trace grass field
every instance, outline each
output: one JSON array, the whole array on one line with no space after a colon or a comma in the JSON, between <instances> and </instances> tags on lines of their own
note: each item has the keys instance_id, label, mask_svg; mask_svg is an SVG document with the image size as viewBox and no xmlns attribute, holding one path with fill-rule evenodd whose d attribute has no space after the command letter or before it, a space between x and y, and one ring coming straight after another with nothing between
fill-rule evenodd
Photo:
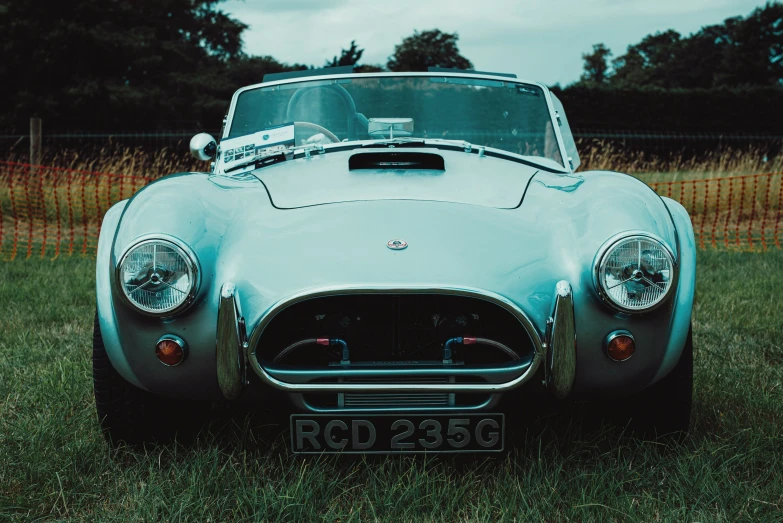
<instances>
[{"instance_id":1,"label":"grass field","mask_svg":"<svg viewBox=\"0 0 783 523\"><path fill-rule=\"evenodd\" d=\"M783 521L783 313L783 252L741 253L700 251L694 330L696 379L692 431L682 444L669 447L633 439L618 429L591 427L576 406L530 424L516 451L491 459L413 458L397 457L366 459L290 457L285 439L266 426L264 414L217 415L190 445L173 444L137 449L110 449L98 431L92 395L90 348L93 309L93 261L81 259L51 261L31 260L0 264L0 520L181 521L312 520L577 521Z\"/></svg>"}]
</instances>

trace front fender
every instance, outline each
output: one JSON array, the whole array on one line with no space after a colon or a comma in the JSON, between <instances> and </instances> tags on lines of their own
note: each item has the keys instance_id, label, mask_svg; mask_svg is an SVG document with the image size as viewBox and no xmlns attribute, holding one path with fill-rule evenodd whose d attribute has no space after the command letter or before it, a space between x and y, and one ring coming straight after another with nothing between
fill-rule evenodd
<instances>
[{"instance_id":1,"label":"front fender","mask_svg":"<svg viewBox=\"0 0 783 523\"><path fill-rule=\"evenodd\" d=\"M258 219L250 215L271 206L263 186L254 178L212 176L205 173L180 173L163 178L137 192L132 199L117 204L107 213L102 226L96 266L98 317L110 361L122 377L138 387L159 395L191 399L214 400L222 397L217 383L215 354L217 305L221 281L216 280L217 266L233 262L217 255L233 226L245 227ZM202 270L200 288L191 307L174 318L162 319L140 315L121 300L116 291L115 271L118 261L128 247L142 236L162 233L173 236L190 246L196 254ZM187 341L188 353L185 362L177 367L164 367L154 355L155 346L162 334L174 334Z\"/></svg>"},{"instance_id":2,"label":"front fender","mask_svg":"<svg viewBox=\"0 0 783 523\"><path fill-rule=\"evenodd\" d=\"M692 309L695 295L696 269L696 251L695 238L691 220L685 208L675 201L666 197L662 198L670 213L676 229L679 258L679 279L677 291L674 301L674 310L672 315L669 338L664 357L657 374L653 379L653 383L658 381L667 375L672 370L679 360L691 326Z\"/></svg>"},{"instance_id":3,"label":"front fender","mask_svg":"<svg viewBox=\"0 0 783 523\"><path fill-rule=\"evenodd\" d=\"M104 216L101 226L98 244L96 262L96 308L99 327L107 354L112 365L122 377L137 387L143 387L133 372L123 351L119 335L118 323L113 301L112 282L112 248L119 223L128 201L124 200L112 206Z\"/></svg>"},{"instance_id":4,"label":"front fender","mask_svg":"<svg viewBox=\"0 0 783 523\"><path fill-rule=\"evenodd\" d=\"M580 396L609 393L632 393L647 387L667 374L678 360L688 328L692 303L695 265L693 235L688 216L683 208L670 200L666 202L644 183L637 179L620 173L597 171L566 175L539 172L532 181L519 210L538 219L538 226L544 228L550 237L546 239L547 265L553 276L570 282L573 289L577 347L577 368L573 394ZM618 313L604 304L597 293L593 276L597 253L610 238L639 232L655 234L673 250L679 271L678 285L674 295L653 311L637 314ZM618 363L608 358L604 351L604 341L609 334L618 330L629 330L636 338L636 353L627 361Z\"/></svg>"}]
</instances>

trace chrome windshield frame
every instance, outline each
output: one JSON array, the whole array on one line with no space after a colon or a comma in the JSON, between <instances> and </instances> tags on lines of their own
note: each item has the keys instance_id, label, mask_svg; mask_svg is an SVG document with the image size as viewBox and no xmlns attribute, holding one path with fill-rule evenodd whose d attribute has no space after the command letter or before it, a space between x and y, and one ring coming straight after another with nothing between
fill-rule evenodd
<instances>
[{"instance_id":1,"label":"chrome windshield frame","mask_svg":"<svg viewBox=\"0 0 783 523\"><path fill-rule=\"evenodd\" d=\"M563 162L563 171L569 173L573 172L569 164L564 141L550 92L547 86L541 83L503 76L462 72L378 72L376 73L356 73L312 76L313 77L300 77L255 84L240 88L233 95L220 138L222 140L228 138L230 129L233 122L235 110L239 96L244 92L256 89L288 84L308 82L324 82L333 80L380 77L442 77L465 78L500 81L510 83L535 86L542 89L557 142L560 155ZM471 144L478 147L484 144Z\"/></svg>"}]
</instances>

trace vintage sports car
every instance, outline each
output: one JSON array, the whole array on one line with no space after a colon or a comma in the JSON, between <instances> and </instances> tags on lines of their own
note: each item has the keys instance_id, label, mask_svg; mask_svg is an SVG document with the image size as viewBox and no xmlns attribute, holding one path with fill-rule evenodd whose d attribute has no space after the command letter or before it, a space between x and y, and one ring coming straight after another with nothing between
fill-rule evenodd
<instances>
[{"instance_id":1,"label":"vintage sports car","mask_svg":"<svg viewBox=\"0 0 783 523\"><path fill-rule=\"evenodd\" d=\"M695 277L695 245L690 218L682 206L629 175L612 172L578 172L579 158L562 104L545 86L506 74L437 69L428 72L358 74L343 69L284 73L235 92L218 142L203 133L190 141L193 155L212 164L208 172L172 174L157 181L110 209L103 220L97 256L97 309L94 342L94 385L99 420L111 441L141 442L178 428L177 414L192 402L240 402L285 410L293 453L490 452L504 449L507 422L527 417L531 399L542 391L559 400L601 400L628 418L659 433L686 430L690 419L693 354L690 329Z\"/></svg>"}]
</instances>

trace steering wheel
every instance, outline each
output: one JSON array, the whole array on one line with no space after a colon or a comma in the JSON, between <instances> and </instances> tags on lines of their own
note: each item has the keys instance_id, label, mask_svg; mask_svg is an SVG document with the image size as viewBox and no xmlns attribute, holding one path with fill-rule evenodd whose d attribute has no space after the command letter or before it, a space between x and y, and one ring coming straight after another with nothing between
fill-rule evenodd
<instances>
[{"instance_id":1,"label":"steering wheel","mask_svg":"<svg viewBox=\"0 0 783 523\"><path fill-rule=\"evenodd\" d=\"M303 128L307 129L321 133L327 137L333 143L339 143L340 139L333 133L321 125L310 122L299 121L294 123L295 127Z\"/></svg>"}]
</instances>

